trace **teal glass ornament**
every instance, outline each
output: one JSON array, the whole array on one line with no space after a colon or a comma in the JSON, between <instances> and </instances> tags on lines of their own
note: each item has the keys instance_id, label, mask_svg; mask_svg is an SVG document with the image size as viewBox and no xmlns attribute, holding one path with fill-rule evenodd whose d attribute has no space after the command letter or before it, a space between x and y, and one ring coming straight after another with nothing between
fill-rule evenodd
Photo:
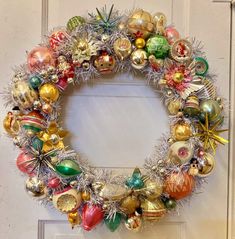
<instances>
[{"instance_id":1,"label":"teal glass ornament","mask_svg":"<svg viewBox=\"0 0 235 239\"><path fill-rule=\"evenodd\" d=\"M140 172L139 168L135 168L135 169L131 177L126 181L126 185L130 188L136 189L140 189L144 187L144 182L142 178L141 172Z\"/></svg>"},{"instance_id":2,"label":"teal glass ornament","mask_svg":"<svg viewBox=\"0 0 235 239\"><path fill-rule=\"evenodd\" d=\"M56 172L60 174L61 176L66 177L70 177L78 175L82 173L82 171L80 167L76 161L69 159L65 159L56 165L55 168Z\"/></svg>"},{"instance_id":3,"label":"teal glass ornament","mask_svg":"<svg viewBox=\"0 0 235 239\"><path fill-rule=\"evenodd\" d=\"M43 146L43 141L41 140L37 137L35 137L32 141L32 146L35 150L40 151L42 150Z\"/></svg>"},{"instance_id":4,"label":"teal glass ornament","mask_svg":"<svg viewBox=\"0 0 235 239\"><path fill-rule=\"evenodd\" d=\"M107 218L107 216L104 220L105 224L111 232L113 232L120 226L122 218L122 214L120 213L116 213L114 217L112 218Z\"/></svg>"},{"instance_id":5,"label":"teal glass ornament","mask_svg":"<svg viewBox=\"0 0 235 239\"><path fill-rule=\"evenodd\" d=\"M149 55L153 55L157 58L163 59L167 57L170 47L168 42L166 38L162 36L158 35L154 36L153 36L148 39L146 45L146 50L148 54Z\"/></svg>"},{"instance_id":6,"label":"teal glass ornament","mask_svg":"<svg viewBox=\"0 0 235 239\"><path fill-rule=\"evenodd\" d=\"M42 79L38 76L32 76L31 78L30 76L29 82L30 86L34 89L38 89L42 82Z\"/></svg>"},{"instance_id":7,"label":"teal glass ornament","mask_svg":"<svg viewBox=\"0 0 235 239\"><path fill-rule=\"evenodd\" d=\"M196 57L195 60L195 71L196 75L201 76L205 76L208 71L209 67L208 63L204 58L200 57Z\"/></svg>"}]
</instances>

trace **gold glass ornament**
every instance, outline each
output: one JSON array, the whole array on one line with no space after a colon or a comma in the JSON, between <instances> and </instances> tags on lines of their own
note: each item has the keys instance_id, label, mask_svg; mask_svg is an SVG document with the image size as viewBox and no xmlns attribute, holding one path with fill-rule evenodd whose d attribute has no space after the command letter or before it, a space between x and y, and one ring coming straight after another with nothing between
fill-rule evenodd
<instances>
[{"instance_id":1,"label":"gold glass ornament","mask_svg":"<svg viewBox=\"0 0 235 239\"><path fill-rule=\"evenodd\" d=\"M176 115L182 107L182 101L179 99L173 99L175 100L170 100L167 106L168 112L172 115Z\"/></svg>"},{"instance_id":2,"label":"gold glass ornament","mask_svg":"<svg viewBox=\"0 0 235 239\"><path fill-rule=\"evenodd\" d=\"M81 194L80 192L75 189L68 188L60 192L60 191L53 194L53 204L55 208L56 208L63 213L68 213L73 211L79 207L82 201Z\"/></svg>"},{"instance_id":3,"label":"gold glass ornament","mask_svg":"<svg viewBox=\"0 0 235 239\"><path fill-rule=\"evenodd\" d=\"M167 20L166 16L162 13L160 12L158 12L153 15L153 20L155 27L155 32L158 34L162 35L164 34L167 21Z\"/></svg>"},{"instance_id":4,"label":"gold glass ornament","mask_svg":"<svg viewBox=\"0 0 235 239\"><path fill-rule=\"evenodd\" d=\"M142 49L138 49L134 51L133 51L131 55L131 63L132 67L139 70L144 68L147 64L147 53Z\"/></svg>"},{"instance_id":5,"label":"gold glass ornament","mask_svg":"<svg viewBox=\"0 0 235 239\"><path fill-rule=\"evenodd\" d=\"M201 177L205 177L209 175L213 170L215 166L215 161L213 156L209 153L205 152L203 157L199 164L199 165L198 169L199 168L197 176Z\"/></svg>"},{"instance_id":6,"label":"gold glass ornament","mask_svg":"<svg viewBox=\"0 0 235 239\"><path fill-rule=\"evenodd\" d=\"M6 117L5 117L3 122L3 126L7 133L11 135L12 136L16 136L18 133L20 129L20 111L18 110L13 110L12 112L8 112Z\"/></svg>"},{"instance_id":7,"label":"gold glass ornament","mask_svg":"<svg viewBox=\"0 0 235 239\"><path fill-rule=\"evenodd\" d=\"M59 91L57 87L53 84L49 83L47 83L43 85L39 88L39 94L41 99L45 101L47 103L53 103L57 101L59 97Z\"/></svg>"},{"instance_id":8,"label":"gold glass ornament","mask_svg":"<svg viewBox=\"0 0 235 239\"><path fill-rule=\"evenodd\" d=\"M107 52L103 52L99 57L98 56L94 62L94 64L98 71L102 74L107 74L112 72L114 68L116 63L115 59L111 54L110 56Z\"/></svg>"},{"instance_id":9,"label":"gold glass ornament","mask_svg":"<svg viewBox=\"0 0 235 239\"><path fill-rule=\"evenodd\" d=\"M129 216L126 220L125 223L126 228L131 231L136 232L138 232L140 229L142 225L142 221L140 216L134 214L134 215Z\"/></svg>"},{"instance_id":10,"label":"gold glass ornament","mask_svg":"<svg viewBox=\"0 0 235 239\"><path fill-rule=\"evenodd\" d=\"M63 139L68 133L69 132L61 129L60 129L55 121L51 121L53 122L50 122L48 128L44 131L39 132L38 137L38 138L44 142L42 150L44 152L48 152L54 149L62 149L64 148Z\"/></svg>"},{"instance_id":11,"label":"gold glass ornament","mask_svg":"<svg viewBox=\"0 0 235 239\"><path fill-rule=\"evenodd\" d=\"M68 220L70 223L72 227L72 230L76 225L80 225L82 221L81 217L78 212L77 209L76 211L68 213Z\"/></svg>"},{"instance_id":12,"label":"gold glass ornament","mask_svg":"<svg viewBox=\"0 0 235 239\"><path fill-rule=\"evenodd\" d=\"M51 114L53 110L53 108L50 104L46 103L42 105L42 111L46 114Z\"/></svg>"},{"instance_id":13,"label":"gold glass ornament","mask_svg":"<svg viewBox=\"0 0 235 239\"><path fill-rule=\"evenodd\" d=\"M135 37L141 37L145 39L153 32L154 28L154 26L151 14L141 9L136 11L128 18L127 25L127 27L130 33Z\"/></svg>"},{"instance_id":14,"label":"gold glass ornament","mask_svg":"<svg viewBox=\"0 0 235 239\"><path fill-rule=\"evenodd\" d=\"M171 127L171 134L174 140L179 141L184 141L189 139L192 135L192 129L190 124L186 122L182 121L180 122L178 122Z\"/></svg>"},{"instance_id":15,"label":"gold glass ornament","mask_svg":"<svg viewBox=\"0 0 235 239\"><path fill-rule=\"evenodd\" d=\"M26 180L26 190L31 196L36 197L41 197L46 195L46 186L44 182L37 177L31 177Z\"/></svg>"},{"instance_id":16,"label":"gold glass ornament","mask_svg":"<svg viewBox=\"0 0 235 239\"><path fill-rule=\"evenodd\" d=\"M148 179L145 183L144 189L140 190L143 195L147 197L147 199L151 201L156 199L157 198L161 195L163 191L163 187L161 183L159 182Z\"/></svg>"},{"instance_id":17,"label":"gold glass ornament","mask_svg":"<svg viewBox=\"0 0 235 239\"><path fill-rule=\"evenodd\" d=\"M129 196L128 196L122 200L120 204L120 208L123 212L127 214L131 214L135 212L136 208L138 208L140 206L140 202L136 196L132 195L131 195Z\"/></svg>"},{"instance_id":18,"label":"gold glass ornament","mask_svg":"<svg viewBox=\"0 0 235 239\"><path fill-rule=\"evenodd\" d=\"M82 199L85 201L89 201L91 197L90 193L87 191L83 191L81 194Z\"/></svg>"},{"instance_id":19,"label":"gold glass ornament","mask_svg":"<svg viewBox=\"0 0 235 239\"><path fill-rule=\"evenodd\" d=\"M122 60L126 59L131 53L132 49L132 46L130 40L127 38L118 38L114 43L113 47L115 52L119 59L120 58Z\"/></svg>"},{"instance_id":20,"label":"gold glass ornament","mask_svg":"<svg viewBox=\"0 0 235 239\"><path fill-rule=\"evenodd\" d=\"M113 201L120 200L129 195L131 190L129 190L123 186L115 184L105 184L101 190L100 189L99 196L101 197L105 200L109 200Z\"/></svg>"},{"instance_id":21,"label":"gold glass ornament","mask_svg":"<svg viewBox=\"0 0 235 239\"><path fill-rule=\"evenodd\" d=\"M32 88L30 87L26 81L18 79L16 79L12 87L12 92L11 90L13 100L17 105L18 106L23 109L27 109L32 107L34 103L34 101L38 100L38 95L36 91Z\"/></svg>"},{"instance_id":22,"label":"gold glass ornament","mask_svg":"<svg viewBox=\"0 0 235 239\"><path fill-rule=\"evenodd\" d=\"M193 153L194 153L193 147L189 142L185 141L178 141L174 143L170 146L168 153L168 159L167 161L176 165L179 164L183 164L187 162L193 157Z\"/></svg>"},{"instance_id":23,"label":"gold glass ornament","mask_svg":"<svg viewBox=\"0 0 235 239\"><path fill-rule=\"evenodd\" d=\"M142 214L142 216L144 220L155 221L159 220L162 217L166 214L166 209L163 203L160 199L157 199L153 201L148 201L150 200L146 199L145 200L141 202Z\"/></svg>"},{"instance_id":24,"label":"gold glass ornament","mask_svg":"<svg viewBox=\"0 0 235 239\"><path fill-rule=\"evenodd\" d=\"M135 41L135 46L139 49L145 48L144 47L146 43L144 39L142 38L137 38Z\"/></svg>"}]
</instances>

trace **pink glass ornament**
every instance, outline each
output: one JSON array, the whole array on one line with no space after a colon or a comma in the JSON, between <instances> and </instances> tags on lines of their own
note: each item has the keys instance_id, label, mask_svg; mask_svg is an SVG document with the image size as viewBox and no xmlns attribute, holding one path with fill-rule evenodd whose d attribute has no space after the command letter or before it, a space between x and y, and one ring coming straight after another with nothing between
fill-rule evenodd
<instances>
[{"instance_id":1,"label":"pink glass ornament","mask_svg":"<svg viewBox=\"0 0 235 239\"><path fill-rule=\"evenodd\" d=\"M30 51L28 55L27 61L28 67L31 72L40 70L48 66L55 66L55 60L52 53L48 48L39 46Z\"/></svg>"},{"instance_id":2,"label":"pink glass ornament","mask_svg":"<svg viewBox=\"0 0 235 239\"><path fill-rule=\"evenodd\" d=\"M82 210L82 220L83 224L82 225L84 229L84 230L89 231L91 230L98 224L103 220L104 214L104 213L101 207L97 205L87 204L85 204Z\"/></svg>"},{"instance_id":3,"label":"pink glass ornament","mask_svg":"<svg viewBox=\"0 0 235 239\"><path fill-rule=\"evenodd\" d=\"M19 170L24 173L28 174L29 176L33 176L34 174L34 172L32 172L33 166L33 165L29 163L31 162L26 162L32 160L32 156L31 155L24 152L20 153L16 160L16 164Z\"/></svg>"},{"instance_id":4,"label":"pink glass ornament","mask_svg":"<svg viewBox=\"0 0 235 239\"><path fill-rule=\"evenodd\" d=\"M180 38L179 32L174 28L173 27L169 27L165 29L165 35L170 45L174 43L176 40Z\"/></svg>"},{"instance_id":5,"label":"pink glass ornament","mask_svg":"<svg viewBox=\"0 0 235 239\"><path fill-rule=\"evenodd\" d=\"M48 181L47 185L48 187L53 189L57 188L60 184L60 179L56 177L52 177L54 178L50 178Z\"/></svg>"}]
</instances>

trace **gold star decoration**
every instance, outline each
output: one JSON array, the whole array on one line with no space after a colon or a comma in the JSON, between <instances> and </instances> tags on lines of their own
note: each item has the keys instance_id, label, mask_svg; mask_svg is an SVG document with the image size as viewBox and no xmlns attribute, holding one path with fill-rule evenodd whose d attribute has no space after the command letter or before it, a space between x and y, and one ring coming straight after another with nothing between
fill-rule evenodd
<instances>
[{"instance_id":1,"label":"gold star decoration","mask_svg":"<svg viewBox=\"0 0 235 239\"><path fill-rule=\"evenodd\" d=\"M205 119L205 124L202 124L199 120L198 129L198 133L194 136L201 138L199 139L203 142L203 146L205 150L212 149L214 153L215 153L218 142L219 143L223 145L224 145L229 142L229 141L218 135L221 133L228 131L228 129L217 129L220 124L222 123L223 119L218 120L217 122L212 125L209 125L209 121L207 113Z\"/></svg>"}]
</instances>

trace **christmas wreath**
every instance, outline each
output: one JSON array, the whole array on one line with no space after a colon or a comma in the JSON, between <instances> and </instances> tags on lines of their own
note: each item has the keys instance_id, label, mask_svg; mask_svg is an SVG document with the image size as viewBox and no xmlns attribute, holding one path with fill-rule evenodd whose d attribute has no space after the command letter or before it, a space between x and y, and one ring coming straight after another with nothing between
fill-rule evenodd
<instances>
[{"instance_id":1,"label":"christmas wreath","mask_svg":"<svg viewBox=\"0 0 235 239\"><path fill-rule=\"evenodd\" d=\"M112 7L110 8L97 9L86 18L75 16L69 19L66 28L58 28L49 33L41 44L27 53L27 62L16 69L14 76L7 89L6 105L12 105L12 111L8 112L3 124L8 134L12 137L14 144L20 148L21 152L16 160L17 168L27 176L25 187L30 196L52 205L61 212L66 214L73 228L77 225L88 231L103 221L111 231L115 231L123 221L128 230L139 231L143 221L157 221L171 211L176 209L181 202L195 192L205 179L212 171L215 164L214 155L218 144L224 144L229 142L219 135L226 130L220 129L224 119L222 99L217 96L216 88L213 83L213 75L208 73L208 64L199 42L194 39L182 38L173 25L167 25L166 15L159 12L153 15L141 9L135 10L128 14L121 14ZM142 172L136 167L131 175L115 175L110 171L93 167L77 153L64 145L63 140L67 133L59 124L59 100L69 84L82 84L90 80L97 80L100 76L114 72L124 72L144 74L148 84L160 92L170 117L170 133L162 137L159 145L155 146L153 154L145 160Z\"/></svg>"}]
</instances>

